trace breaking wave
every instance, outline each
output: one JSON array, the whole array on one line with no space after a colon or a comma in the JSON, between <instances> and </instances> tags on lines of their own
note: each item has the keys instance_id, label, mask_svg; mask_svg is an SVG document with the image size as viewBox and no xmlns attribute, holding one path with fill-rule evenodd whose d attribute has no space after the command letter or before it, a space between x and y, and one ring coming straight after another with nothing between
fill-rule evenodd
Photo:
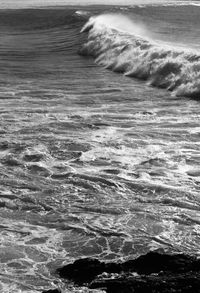
<instances>
[{"instance_id":1,"label":"breaking wave","mask_svg":"<svg viewBox=\"0 0 200 293\"><path fill-rule=\"evenodd\" d=\"M111 70L125 74L127 76L147 80L150 85L166 89L173 92L176 96L186 96L196 98L200 98L200 55L198 51L171 45L161 42L153 40L147 30L141 24L135 23L127 17L120 15L102 15L95 17L91 17L82 29L82 32L89 32L87 41L82 47L80 51L81 55L94 57L97 63Z\"/></svg>"}]
</instances>

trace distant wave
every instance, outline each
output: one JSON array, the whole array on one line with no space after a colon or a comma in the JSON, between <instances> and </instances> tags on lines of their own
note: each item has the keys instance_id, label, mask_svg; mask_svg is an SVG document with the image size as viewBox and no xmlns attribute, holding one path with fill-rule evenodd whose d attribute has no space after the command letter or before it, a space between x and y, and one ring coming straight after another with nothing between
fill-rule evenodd
<instances>
[{"instance_id":1,"label":"distant wave","mask_svg":"<svg viewBox=\"0 0 200 293\"><path fill-rule=\"evenodd\" d=\"M200 56L199 52L168 45L164 43L154 41L148 36L148 32L138 23L130 25L131 20L125 21L125 16L119 15L102 15L90 18L81 31L84 32L89 31L88 39L81 49L79 54L87 56L92 56L96 59L96 63L114 71L122 73L128 76L142 79L148 81L150 85L168 89L178 96L186 96L196 98L200 98Z\"/></svg>"},{"instance_id":2,"label":"distant wave","mask_svg":"<svg viewBox=\"0 0 200 293\"><path fill-rule=\"evenodd\" d=\"M101 5L115 5L122 6L126 5L128 6L132 5L137 6L144 5L142 6L153 5L157 5L161 6L166 5L176 6L185 5L198 5L198 1L196 0L192 1L184 0L106 0L108 1L100 0L84 0L78 1L80 0L47 0L43 1L39 0L5 0L0 2L0 9L12 9L31 8L46 7L51 6L49 7L62 6L84 6L96 4Z\"/></svg>"},{"instance_id":3,"label":"distant wave","mask_svg":"<svg viewBox=\"0 0 200 293\"><path fill-rule=\"evenodd\" d=\"M191 1L191 2L186 0L180 1L176 1L172 0L172 1L154 2L152 0L152 3L148 3L136 4L132 6L139 7L143 7L141 8L149 6L157 7L160 6L161 8L161 6L165 7L172 6L176 7L183 6L200 6L199 0L197 1Z\"/></svg>"}]
</instances>

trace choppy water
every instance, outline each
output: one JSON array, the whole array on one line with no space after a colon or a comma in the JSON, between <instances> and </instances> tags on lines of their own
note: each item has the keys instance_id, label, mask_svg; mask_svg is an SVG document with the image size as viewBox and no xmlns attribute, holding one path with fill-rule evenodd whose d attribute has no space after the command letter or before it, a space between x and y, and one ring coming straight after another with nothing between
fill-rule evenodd
<instances>
[{"instance_id":1,"label":"choppy water","mask_svg":"<svg viewBox=\"0 0 200 293\"><path fill-rule=\"evenodd\" d=\"M199 19L200 7L193 5L155 6L109 7L98 6L83 8L77 7L48 9L4 10L0 11L0 157L0 275L0 292L40 292L44 289L69 286L61 282L54 273L56 268L77 258L91 256L104 260L119 260L133 258L154 249L163 249L168 252L183 252L199 256L200 230L200 148L200 102L200 54ZM84 26L85 32L79 33Z\"/></svg>"}]
</instances>

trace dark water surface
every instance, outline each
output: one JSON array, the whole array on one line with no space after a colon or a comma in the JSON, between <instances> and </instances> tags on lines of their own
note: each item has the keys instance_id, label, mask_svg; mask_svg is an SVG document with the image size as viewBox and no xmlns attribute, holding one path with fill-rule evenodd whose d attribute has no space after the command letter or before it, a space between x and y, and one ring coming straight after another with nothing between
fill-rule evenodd
<instances>
[{"instance_id":1,"label":"dark water surface","mask_svg":"<svg viewBox=\"0 0 200 293\"><path fill-rule=\"evenodd\" d=\"M162 249L168 252L183 252L199 256L200 230L200 162L199 139L200 135L199 72L199 18L200 8L192 6L171 7L142 7L123 8L95 6L81 11L78 7L52 9L0 10L0 175L0 292L39 292L50 287L65 286L54 274L56 268L77 258L91 256L104 260L122 260L136 257L151 250ZM87 43L88 31L80 34L80 30L90 17L105 12L128 14L145 33L139 41L129 32L108 31L109 24L104 23L104 27L95 27L89 32L91 43ZM137 70L131 66L132 76L142 78L137 79L112 72L96 64L90 56L85 57L77 54L84 42L88 54L101 59L96 61L114 71L127 72L136 49L131 46L131 55L123 55L122 46L136 44L138 59L149 64L149 56L145 51L144 42L159 58L152 63L155 72L153 84L151 72L145 76L140 62ZM157 42L166 41L153 46L152 38ZM169 86L176 80L174 89ZM187 10L188 23L184 17ZM157 76L165 78L158 82ZM77 292L72 287L70 292Z\"/></svg>"}]
</instances>

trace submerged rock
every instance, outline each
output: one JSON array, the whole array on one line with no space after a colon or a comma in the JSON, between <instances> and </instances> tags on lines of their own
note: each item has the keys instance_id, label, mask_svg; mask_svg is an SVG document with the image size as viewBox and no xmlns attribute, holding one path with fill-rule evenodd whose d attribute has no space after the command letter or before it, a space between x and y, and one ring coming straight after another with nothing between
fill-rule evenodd
<instances>
[{"instance_id":1,"label":"submerged rock","mask_svg":"<svg viewBox=\"0 0 200 293\"><path fill-rule=\"evenodd\" d=\"M105 263L98 260L89 258L76 260L73 264L70 264L58 269L58 274L63 278L73 281L75 284L80 285L87 284L88 288L93 289L103 289L109 293L141 293L146 292L151 293L170 293L174 292L195 293L200 293L200 261L194 257L182 254L168 255L155 252L151 252L141 256L139 258L122 263Z\"/></svg>"}]
</instances>

